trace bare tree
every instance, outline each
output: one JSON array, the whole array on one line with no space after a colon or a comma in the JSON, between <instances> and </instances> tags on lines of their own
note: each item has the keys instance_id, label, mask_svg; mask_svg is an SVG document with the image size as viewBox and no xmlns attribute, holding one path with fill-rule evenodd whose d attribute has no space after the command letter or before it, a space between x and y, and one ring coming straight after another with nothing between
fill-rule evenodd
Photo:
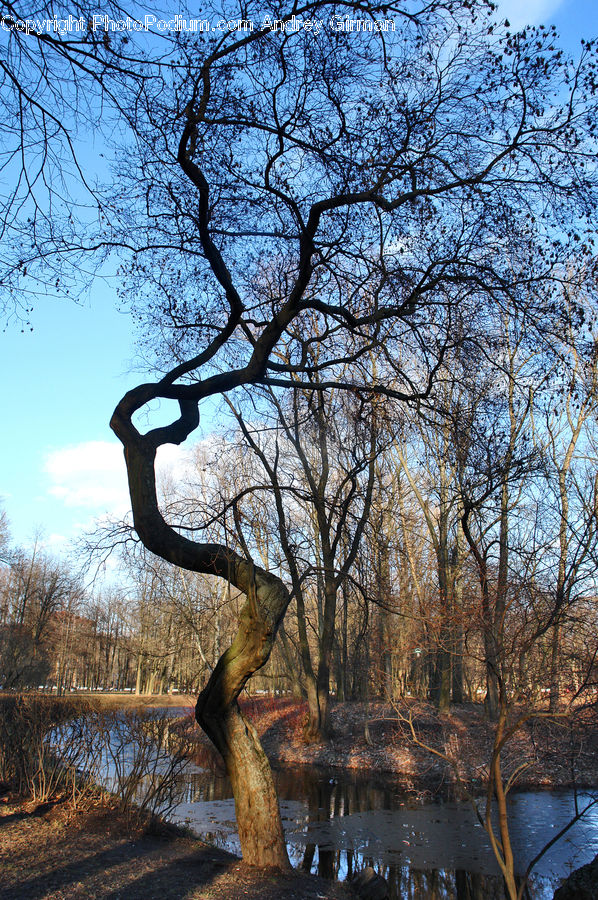
<instances>
[{"instance_id":1,"label":"bare tree","mask_svg":"<svg viewBox=\"0 0 598 900\"><path fill-rule=\"evenodd\" d=\"M50 672L52 655L50 651L52 624L57 615L80 602L83 594L81 585L65 564L50 558L36 544L30 554L21 551L14 556L9 569L6 573L0 603L1 616L0 645L0 682L7 687L35 687L45 682Z\"/></svg>"},{"instance_id":2,"label":"bare tree","mask_svg":"<svg viewBox=\"0 0 598 900\"><path fill-rule=\"evenodd\" d=\"M274 414L272 425L276 435L260 441L260 428L247 423L239 410L234 411L246 441L259 461L274 502L274 520L297 611L299 646L309 710L305 733L308 740L321 740L327 736L330 678L339 591L350 579L371 510L378 455L382 452L383 426L375 404L365 404L341 391L317 391L317 375L311 390L300 389L290 392L288 398L278 398L272 390L253 392L265 397ZM315 595L315 620L310 628L309 594ZM316 636L313 651L309 634Z\"/></svg>"},{"instance_id":3,"label":"bare tree","mask_svg":"<svg viewBox=\"0 0 598 900\"><path fill-rule=\"evenodd\" d=\"M0 564L8 562L9 556L9 552L10 530L8 518L4 509L0 509Z\"/></svg>"},{"instance_id":4,"label":"bare tree","mask_svg":"<svg viewBox=\"0 0 598 900\"><path fill-rule=\"evenodd\" d=\"M459 379L443 377L442 384L435 392L436 410L425 416L421 415L416 422L418 437L410 448L397 444L397 464L404 474L421 509L435 557L438 589L438 620L434 659L431 667L430 696L441 711L446 711L450 705L453 670L457 671L462 653L458 653L453 636L459 619L455 606L459 594L460 574L464 554L462 534L459 526L460 500L455 474L454 436L446 413L449 406L455 402L459 391ZM419 481L407 456L408 451L425 469L425 486ZM455 677L457 696L462 690L459 679ZM460 697L456 696L454 701L459 702Z\"/></svg>"},{"instance_id":5,"label":"bare tree","mask_svg":"<svg viewBox=\"0 0 598 900\"><path fill-rule=\"evenodd\" d=\"M233 784L242 849L248 862L288 865L269 766L254 731L238 710L237 698L249 677L266 662L290 597L284 581L225 544L204 542L165 516L158 501L154 465L159 446L184 441L199 424L199 404L212 396L255 384L320 392L333 387L369 396L381 391L403 402L427 396L447 348L456 341L455 323L485 304L500 304L523 284L528 288L566 278L560 265L574 239L583 253L588 216L595 207L595 154L591 139L595 77L594 49L586 45L580 63L573 65L554 48L552 34L542 29L511 35L491 24L489 4L478 0L415 2L278 2L275 23L265 22L258 2L214 7L214 19L254 21L258 26L175 37L176 62L157 69L151 57L115 74L122 93L114 107L132 127L132 142L119 161L118 189L102 202L99 233L82 243L69 217L61 224L44 208L48 225L33 249L44 265L78 249L119 247L133 256L125 271L162 377L131 390L116 407L111 426L124 444L135 528L146 548L179 567L224 578L246 595L237 637L218 662L198 700L196 716L222 754ZM154 400L173 402L178 411L171 424L142 431L136 414ZM555 325L557 306L545 313L546 290L537 305L526 304L528 324L540 332ZM89 65L105 71L106 41L91 41ZM365 23L358 40L337 23L352 14ZM499 249L516 245L521 263L514 274ZM15 273L32 275L26 259L16 258ZM44 140L45 116L31 126ZM289 351L284 360L276 354L281 340ZM319 350L313 363L308 351L315 342ZM315 20L326 22L315 39Z\"/></svg>"},{"instance_id":6,"label":"bare tree","mask_svg":"<svg viewBox=\"0 0 598 900\"><path fill-rule=\"evenodd\" d=\"M136 22L135 9L110 0L99 11L96 5L85 0L32 3L28 0L2 0L0 39L0 168L6 187L0 199L0 279L2 286L0 310L26 327L35 302L48 293L77 297L91 284L96 267L88 253L83 265L78 251L90 249L82 238L91 224L104 216L99 182L105 172L111 135L119 120L127 120L135 91L171 62L169 52L174 49L168 35L153 33L152 39L157 52L154 59L144 51L147 37L142 29L112 27L112 23Z\"/></svg>"},{"instance_id":7,"label":"bare tree","mask_svg":"<svg viewBox=\"0 0 598 900\"><path fill-rule=\"evenodd\" d=\"M588 427L596 412L598 397L596 342L590 330L587 337L571 328L564 336L563 361L555 367L552 389L538 416L543 415L536 434L545 459L547 483L553 502L547 505L545 548L545 559L549 561L536 576L546 586L553 598L550 658L550 710L555 713L559 708L561 696L562 642L562 629L576 601L582 599L584 590L588 590L588 568L593 569L592 557L596 546L598 485L595 470L595 458L587 442ZM559 547L556 555L551 549L557 542Z\"/></svg>"},{"instance_id":8,"label":"bare tree","mask_svg":"<svg viewBox=\"0 0 598 900\"><path fill-rule=\"evenodd\" d=\"M497 36L486 23L457 30L459 8L451 4L408 17L403 7L384 8L401 22L398 41L374 30L357 46L335 31L316 44L303 33L259 31L225 36L202 48L183 42L184 79L145 99L147 120L137 161L152 180L150 232L132 234L159 246L162 220L165 246L183 250L158 268L155 255L133 270L133 284L154 282L161 300L155 310L179 356L190 354L154 384L147 383L125 395L113 415L112 426L124 444L136 531L149 549L181 567L223 576L248 596L237 637L220 660L198 700L196 717L222 753L233 784L242 849L248 861L286 865L286 855L268 764L253 730L240 714L236 699L250 675L265 663L290 596L282 580L226 546L195 542L168 523L159 509L153 463L160 444L182 442L198 425L200 400L250 384L297 387L321 391L336 383L347 390L384 390L403 400L426 395L450 337L458 301L465 305L480 280L498 297L511 287L514 277L497 254L481 249L508 239L530 263L516 274L528 284L553 272L554 249L542 249L540 228L534 229L534 272L531 267L529 229L514 228L513 210L532 209L550 181L552 210L559 220L561 187L570 212L572 194L583 205L594 188L582 167L589 163L587 145L570 140L584 121L572 94L565 105L546 114L547 90L569 76L544 32L535 33L533 54L526 36ZM142 434L132 421L135 413L156 398L176 401L180 415L172 424ZM390 385L384 359L400 345L406 361L399 383L394 365ZM319 318L317 362L310 362L311 316ZM340 345L343 365L352 364L351 378L337 378ZM283 337L291 352L282 360L275 351ZM369 363L373 346L380 360L375 375ZM314 5L310 14L333 12L333 7ZM297 11L290 8L279 13L282 22ZM363 13L374 17L380 10L370 5ZM261 276L266 257L270 268L267 279ZM161 219L160 205L174 213Z\"/></svg>"}]
</instances>

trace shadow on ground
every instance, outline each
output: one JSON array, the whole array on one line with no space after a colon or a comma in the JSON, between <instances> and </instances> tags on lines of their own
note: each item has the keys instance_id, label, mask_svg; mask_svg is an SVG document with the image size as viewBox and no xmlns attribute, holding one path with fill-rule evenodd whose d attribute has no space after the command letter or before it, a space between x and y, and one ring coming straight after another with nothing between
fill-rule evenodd
<instances>
[{"instance_id":1,"label":"shadow on ground","mask_svg":"<svg viewBox=\"0 0 598 900\"><path fill-rule=\"evenodd\" d=\"M159 836L126 833L126 826L114 810L103 808L73 815L65 809L53 810L46 815L19 814L15 809L5 810L0 819L0 900L81 900L88 897L98 900L211 900L278 900L282 897L300 900L319 900L323 898L346 900L354 895L347 887L297 872L283 874L273 870L257 870L247 866L235 857L189 836L174 832Z\"/></svg>"}]
</instances>

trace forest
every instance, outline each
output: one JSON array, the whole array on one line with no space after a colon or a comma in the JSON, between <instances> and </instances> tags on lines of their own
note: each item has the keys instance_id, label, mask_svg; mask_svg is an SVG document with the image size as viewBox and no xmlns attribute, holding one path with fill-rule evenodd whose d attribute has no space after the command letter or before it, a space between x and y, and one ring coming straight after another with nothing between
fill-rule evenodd
<instances>
[{"instance_id":1,"label":"forest","mask_svg":"<svg viewBox=\"0 0 598 900\"><path fill-rule=\"evenodd\" d=\"M487 0L277 1L265 17L261 3L226 1L202 11L202 27L179 18L145 23L140 11L109 3L102 19L82 0L63 16L48 5L44 28L25 4L3 6L3 172L11 186L0 197L4 241L0 261L4 316L26 328L44 293L77 300L106 277L117 279L119 308L137 324L140 381L115 402L110 427L123 448L132 512L85 532L69 558L53 558L41 539L26 549L11 544L9 517L0 519L0 686L10 697L30 690L63 696L74 691L196 695L195 720L219 753L234 795L240 850L248 866L290 868L272 767L248 712L247 697L294 698L305 706L302 738L307 745L334 744L333 710L341 703L384 701L410 727L415 744L425 745L406 709L421 701L441 717L464 706L494 729L487 765L486 829L510 898L522 897L510 846L506 797L517 774L503 778L500 753L529 718L580 721L596 704L598 504L598 324L596 251L598 58L595 43L585 39L575 59L560 50L554 27L512 28ZM187 447L185 471L165 473L157 465L166 444ZM498 831L490 824L497 803Z\"/></svg>"},{"instance_id":2,"label":"forest","mask_svg":"<svg viewBox=\"0 0 598 900\"><path fill-rule=\"evenodd\" d=\"M377 404L375 412L333 390L315 406L301 389L284 405L267 389L249 406L230 407L229 430L196 446L190 468L191 483L162 485L166 506L193 523L210 521L210 539L244 549L264 568L282 571L294 594L270 660L252 679L251 689L314 698L326 664L325 691L340 700L410 696L430 699L440 709L466 701L485 701L490 716L496 716L501 692L514 701L547 702L551 710L594 695L596 614L596 366L593 343L571 333L548 360L540 348L528 346L514 316L504 322L502 373L451 369L440 374L425 417L407 416L390 402ZM89 689L197 693L234 634L242 598L239 591L208 576L167 565L142 550L126 523L115 523L87 542L118 554L119 585L91 591L68 563L50 558L42 548L28 554L4 544L1 593L2 683L7 688ZM316 699L311 726L318 727Z\"/></svg>"}]
</instances>

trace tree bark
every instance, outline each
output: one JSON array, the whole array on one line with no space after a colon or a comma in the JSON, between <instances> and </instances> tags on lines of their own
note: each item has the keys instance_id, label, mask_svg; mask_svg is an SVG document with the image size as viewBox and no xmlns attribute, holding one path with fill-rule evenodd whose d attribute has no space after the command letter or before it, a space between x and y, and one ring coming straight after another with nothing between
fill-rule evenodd
<instances>
[{"instance_id":1,"label":"tree bark","mask_svg":"<svg viewBox=\"0 0 598 900\"><path fill-rule=\"evenodd\" d=\"M248 597L240 613L239 629L232 644L219 660L198 700L195 717L221 753L232 783L239 834L245 862L257 866L290 867L275 789L269 764L255 731L239 710L237 699L250 677L268 661L276 634L288 606L290 595L281 579L256 566L224 545L193 542L176 531L165 521L158 506L154 465L157 447L166 442L181 443L198 424L197 405L180 404L181 418L165 428L142 436L131 423L131 416L145 401L145 385L124 396L110 423L124 445L135 529L146 547L169 562L192 571L220 576L243 592Z\"/></svg>"},{"instance_id":2,"label":"tree bark","mask_svg":"<svg viewBox=\"0 0 598 900\"><path fill-rule=\"evenodd\" d=\"M466 506L463 511L461 522L464 535L477 563L482 602L482 621L487 691L485 701L486 713L491 721L497 721L499 716L500 684L500 659L497 645L495 640L494 621L490 606L489 584L486 558L478 546L470 530L468 521L472 506Z\"/></svg>"},{"instance_id":3,"label":"tree bark","mask_svg":"<svg viewBox=\"0 0 598 900\"><path fill-rule=\"evenodd\" d=\"M222 755L233 789L240 842L244 859L256 866L286 868L290 866L286 849L276 792L269 763L255 730L239 709L237 698L249 677L265 664L270 655L273 637L267 616L263 616L263 605L281 610L281 619L288 604L289 596L285 586L278 578L254 567L253 585L249 587L247 601L241 612L239 630L232 644L219 660L206 686L197 699L195 718Z\"/></svg>"},{"instance_id":4,"label":"tree bark","mask_svg":"<svg viewBox=\"0 0 598 900\"><path fill-rule=\"evenodd\" d=\"M290 868L276 793L268 760L253 726L242 714L236 701L223 709L213 702L218 689L209 684L199 696L195 713L196 719L222 755L231 783L235 800L236 819L243 857L246 862L261 867Z\"/></svg>"},{"instance_id":5,"label":"tree bark","mask_svg":"<svg viewBox=\"0 0 598 900\"><path fill-rule=\"evenodd\" d=\"M560 620L557 618L552 630L550 653L550 679L549 712L557 712L560 704L561 685L560 670Z\"/></svg>"}]
</instances>

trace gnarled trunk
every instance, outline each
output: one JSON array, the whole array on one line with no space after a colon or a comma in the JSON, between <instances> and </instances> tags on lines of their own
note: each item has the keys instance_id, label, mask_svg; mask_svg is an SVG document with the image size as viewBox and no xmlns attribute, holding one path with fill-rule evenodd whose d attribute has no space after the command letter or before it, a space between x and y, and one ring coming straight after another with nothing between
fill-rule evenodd
<instances>
[{"instance_id":1,"label":"gnarled trunk","mask_svg":"<svg viewBox=\"0 0 598 900\"><path fill-rule=\"evenodd\" d=\"M260 867L272 866L284 869L290 866L288 859L276 792L269 763L253 725L244 717L236 701L224 709L213 707L210 698L211 689L209 684L199 697L195 714L197 720L222 755L233 789L238 830L244 861Z\"/></svg>"},{"instance_id":2,"label":"gnarled trunk","mask_svg":"<svg viewBox=\"0 0 598 900\"><path fill-rule=\"evenodd\" d=\"M131 422L132 415L145 401L152 386L144 385L126 395L115 411L111 425L124 445L135 529L146 547L166 560L182 568L222 577L245 594L247 599L241 611L238 631L232 644L220 658L198 700L195 717L221 753L232 783L238 827L244 859L250 865L288 868L289 864L276 794L268 761L254 729L240 712L237 700L247 681L269 658L277 630L285 614L290 598L289 593L281 579L262 569L224 545L193 542L176 531L165 520L158 506L154 466L157 447L165 442L180 443L198 423L197 408L180 403L182 417L171 425L147 435L140 435Z\"/></svg>"},{"instance_id":3,"label":"gnarled trunk","mask_svg":"<svg viewBox=\"0 0 598 900\"><path fill-rule=\"evenodd\" d=\"M270 766L255 729L242 713L238 704L238 696L249 677L266 662L270 655L274 634L267 613L278 610L277 626L288 604L288 593L283 583L274 576L254 567L253 578L248 590L248 599L241 612L239 630L232 644L219 660L206 686L199 696L195 712L196 720L208 735L222 756L232 785L238 829L243 857L250 865L289 868L289 863L276 793Z\"/></svg>"}]
</instances>

